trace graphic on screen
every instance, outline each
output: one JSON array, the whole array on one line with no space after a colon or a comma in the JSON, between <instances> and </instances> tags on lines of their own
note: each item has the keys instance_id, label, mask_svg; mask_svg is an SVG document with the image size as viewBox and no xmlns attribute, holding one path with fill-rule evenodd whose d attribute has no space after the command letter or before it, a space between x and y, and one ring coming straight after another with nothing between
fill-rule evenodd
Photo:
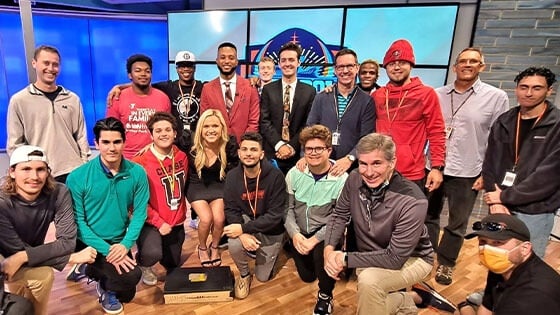
<instances>
[{"instance_id":1,"label":"graphic on screen","mask_svg":"<svg viewBox=\"0 0 560 315\"><path fill-rule=\"evenodd\" d=\"M324 88L325 85L331 85L333 82L334 74L332 65L334 62L334 56L339 49L339 45L330 45L325 43L319 38L306 30L298 28L291 28L283 31L269 40L265 43L260 45L253 45L248 48L253 62L257 63L262 57L266 56L272 58L276 64L279 64L279 51L282 45L291 42L295 43L301 46L302 50L302 55L300 59L301 65L298 70L298 79L317 88ZM252 65L249 70L251 75L258 76L258 65ZM277 79L281 77L281 72L278 68L273 78Z\"/></svg>"}]
</instances>

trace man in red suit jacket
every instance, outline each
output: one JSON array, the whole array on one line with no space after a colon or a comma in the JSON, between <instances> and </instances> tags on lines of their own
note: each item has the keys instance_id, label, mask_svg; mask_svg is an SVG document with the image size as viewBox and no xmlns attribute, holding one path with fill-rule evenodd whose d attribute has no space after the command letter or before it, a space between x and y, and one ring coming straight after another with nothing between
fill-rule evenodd
<instances>
[{"instance_id":1,"label":"man in red suit jacket","mask_svg":"<svg viewBox=\"0 0 560 315\"><path fill-rule=\"evenodd\" d=\"M227 41L219 45L216 60L217 66L220 72L220 76L204 85L201 97L201 113L208 109L220 110L228 125L228 133L235 136L239 143L242 134L250 131L259 132L259 118L260 114L259 105L259 96L256 88L252 87L248 80L237 75L235 71L238 64L236 45ZM227 102L227 85L229 85L230 93L232 101L232 105L228 109Z\"/></svg>"}]
</instances>

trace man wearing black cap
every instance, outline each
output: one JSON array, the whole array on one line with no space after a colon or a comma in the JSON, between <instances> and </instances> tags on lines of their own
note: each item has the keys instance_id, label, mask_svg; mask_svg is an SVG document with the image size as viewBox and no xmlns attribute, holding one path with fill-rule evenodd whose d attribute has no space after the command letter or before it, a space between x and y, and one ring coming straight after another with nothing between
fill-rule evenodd
<instances>
[{"instance_id":1,"label":"man wearing black cap","mask_svg":"<svg viewBox=\"0 0 560 315\"><path fill-rule=\"evenodd\" d=\"M504 314L510 315L543 314L560 314L560 275L533 252L530 240L530 233L526 225L516 217L508 214L492 214L473 224L474 232L466 236L468 239L478 235L479 243L479 255L481 263L489 269L483 301L476 314L480 315L491 314L497 315ZM466 301L459 304L460 314L475 314L475 310L473 305Z\"/></svg>"}]
</instances>

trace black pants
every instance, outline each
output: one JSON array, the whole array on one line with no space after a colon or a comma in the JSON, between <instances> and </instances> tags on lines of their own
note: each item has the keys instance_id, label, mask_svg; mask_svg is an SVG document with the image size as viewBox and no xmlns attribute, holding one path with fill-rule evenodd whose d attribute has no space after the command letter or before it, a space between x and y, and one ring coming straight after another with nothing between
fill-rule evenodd
<instances>
[{"instance_id":1,"label":"black pants","mask_svg":"<svg viewBox=\"0 0 560 315\"><path fill-rule=\"evenodd\" d=\"M140 280L142 275L142 272L138 266L128 272L124 272L120 275L114 266L106 261L106 256L105 256L98 252L94 263L88 265L86 269L86 275L90 278L99 282L102 289L115 292L119 301L124 303L129 302L134 298L136 291L136 286ZM79 251L87 247L84 243L77 239L76 251ZM130 252L128 254L131 258L132 256Z\"/></svg>"},{"instance_id":2,"label":"black pants","mask_svg":"<svg viewBox=\"0 0 560 315\"><path fill-rule=\"evenodd\" d=\"M318 243L308 255L302 255L292 246L293 258L299 275L302 280L307 283L312 282L318 279L319 291L332 297L332 293L335 286L335 280L327 275L326 271L324 269L324 259L323 255L324 249L324 240L323 242Z\"/></svg>"},{"instance_id":3,"label":"black pants","mask_svg":"<svg viewBox=\"0 0 560 315\"><path fill-rule=\"evenodd\" d=\"M183 224L173 227L169 234L162 236L156 227L146 223L143 227L137 241L138 252L136 258L139 265L146 267L152 266L158 262L169 271L181 265L181 252L183 243L185 239L185 232Z\"/></svg>"}]
</instances>

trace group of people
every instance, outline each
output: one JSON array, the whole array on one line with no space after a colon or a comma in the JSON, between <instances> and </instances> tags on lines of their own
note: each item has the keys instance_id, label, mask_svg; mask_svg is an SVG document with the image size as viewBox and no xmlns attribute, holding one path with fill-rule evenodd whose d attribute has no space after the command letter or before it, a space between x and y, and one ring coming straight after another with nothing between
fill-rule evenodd
<instances>
[{"instance_id":1,"label":"group of people","mask_svg":"<svg viewBox=\"0 0 560 315\"><path fill-rule=\"evenodd\" d=\"M60 70L60 53L52 46L38 46L33 59L37 80L11 98L8 111L8 135L9 171L2 183L0 195L0 257L8 291L30 298L36 314L45 314L53 279L53 270L72 265L68 279L76 281L85 277L95 280L101 306L108 314L118 314L134 298L138 281L155 286L159 277L152 268L158 261L168 272L181 266L187 207L199 215L197 255L203 268L222 266L220 238L227 235L229 252L240 274L235 283L235 296L241 300L249 296L253 275L263 283L273 278L280 268L278 258L287 241L300 278L305 282L318 281L318 295L313 314L332 314L334 285L344 271L356 270L358 286L358 314L410 314L427 305L454 312L457 308L424 283L436 263L436 282L447 285L453 281L453 272L478 191L484 188L490 215L472 227L479 239L481 262L490 269L482 306L463 302L457 311L484 314L511 314L509 304L526 295L528 309L545 306L547 312L560 312L560 276L542 261L555 212L560 206L558 174L560 145L559 110L547 101L556 76L547 68L528 68L515 77L518 106L510 109L506 92L480 81L479 74L485 67L482 51L466 47L454 61L455 82L437 89L424 85L419 77L410 77L416 61L411 43L402 39L391 44L382 61L390 82L383 86L376 85L380 65L371 58L360 63L354 50L344 48L336 53L333 67L338 82L320 93L297 78L302 51L296 42L285 43L278 52L279 80L271 82L276 65L270 57L259 61L260 78L249 80L237 75L237 46L225 41L217 49L218 78L205 83L195 79L196 59L192 52L180 51L174 59L179 80L151 83L152 59L139 53L128 58L126 68L131 84L116 85L109 93L106 118L98 120L93 129L98 156L91 160L82 108L78 97L55 82ZM449 221L440 240L440 216L445 198L449 201ZM55 241L44 243L50 222L56 226ZM534 277L530 284L519 277ZM256 259L253 271L249 259Z\"/></svg>"}]
</instances>

